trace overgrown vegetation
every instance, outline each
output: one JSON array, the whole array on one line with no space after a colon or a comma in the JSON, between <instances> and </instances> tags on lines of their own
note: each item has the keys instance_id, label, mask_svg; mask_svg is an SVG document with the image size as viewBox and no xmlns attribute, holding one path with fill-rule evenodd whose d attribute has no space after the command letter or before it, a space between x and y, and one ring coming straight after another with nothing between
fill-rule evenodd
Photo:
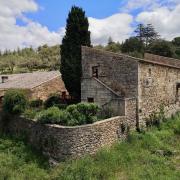
<instances>
[{"instance_id":1,"label":"overgrown vegetation","mask_svg":"<svg viewBox=\"0 0 180 180\"><path fill-rule=\"evenodd\" d=\"M10 179L17 180L32 179L41 180L50 179L54 180L58 179L63 180L78 180L82 179L89 180L102 180L104 179L109 180L130 179L134 180L138 179L146 180L151 179L155 180L157 179L180 180L180 168L179 164L180 156L180 146L179 142L180 136L180 114L169 119L165 122L161 123L160 128L153 127L146 132L142 133L132 132L128 138L127 141L114 144L114 147L101 149L94 157L88 156L78 160L72 160L65 162L54 168L48 167L47 160L28 146L21 140L0 135L0 179Z\"/></svg>"},{"instance_id":2,"label":"overgrown vegetation","mask_svg":"<svg viewBox=\"0 0 180 180\"><path fill-rule=\"evenodd\" d=\"M14 114L20 114L24 112L27 106L28 102L27 98L26 97L25 92L21 90L17 90L13 89L12 90L8 90L5 94L4 98L3 99L3 110L5 113Z\"/></svg>"},{"instance_id":3,"label":"overgrown vegetation","mask_svg":"<svg viewBox=\"0 0 180 180\"><path fill-rule=\"evenodd\" d=\"M97 105L90 103L80 103L76 105L71 105L67 107L67 108L63 110L58 108L59 107L52 107L38 113L36 117L37 121L41 122L42 123L58 124L62 125L73 126L79 125L88 124L95 122L98 120L97 115L99 109Z\"/></svg>"}]
</instances>

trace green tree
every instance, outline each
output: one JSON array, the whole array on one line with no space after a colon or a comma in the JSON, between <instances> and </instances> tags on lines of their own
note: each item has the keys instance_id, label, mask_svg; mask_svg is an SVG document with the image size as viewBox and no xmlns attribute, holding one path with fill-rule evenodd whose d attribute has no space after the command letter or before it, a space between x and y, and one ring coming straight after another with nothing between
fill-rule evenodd
<instances>
[{"instance_id":1,"label":"green tree","mask_svg":"<svg viewBox=\"0 0 180 180\"><path fill-rule=\"evenodd\" d=\"M81 89L81 77L82 73L81 60L81 46L89 46L91 45L90 38L90 31L88 31L89 26L88 19L85 15L85 13L81 8L73 6L68 16L67 21L66 29L66 33L62 41L61 50L61 68L60 68L65 85L71 96L72 96L78 101L80 101Z\"/></svg>"},{"instance_id":2,"label":"green tree","mask_svg":"<svg viewBox=\"0 0 180 180\"><path fill-rule=\"evenodd\" d=\"M145 48L146 47L150 44L155 41L159 38L159 36L152 24L147 24L146 26L142 24L139 24L137 27L136 31L135 29L136 36L139 40L145 44Z\"/></svg>"},{"instance_id":3,"label":"green tree","mask_svg":"<svg viewBox=\"0 0 180 180\"><path fill-rule=\"evenodd\" d=\"M144 25L142 24L138 24L136 29L135 32L137 35L136 36L140 41L144 43L145 41L145 29L146 29Z\"/></svg>"},{"instance_id":4,"label":"green tree","mask_svg":"<svg viewBox=\"0 0 180 180\"><path fill-rule=\"evenodd\" d=\"M175 46L180 47L180 37L175 37L177 38L174 38L172 42Z\"/></svg>"},{"instance_id":5,"label":"green tree","mask_svg":"<svg viewBox=\"0 0 180 180\"><path fill-rule=\"evenodd\" d=\"M136 52L143 53L144 49L144 46L142 42L136 37L130 37L129 39L125 39L127 40L123 43L121 48L122 52L123 53L127 53Z\"/></svg>"},{"instance_id":6,"label":"green tree","mask_svg":"<svg viewBox=\"0 0 180 180\"><path fill-rule=\"evenodd\" d=\"M173 57L174 55L174 51L171 43L167 41L163 40L158 40L160 41L156 41L151 44L148 51L149 52L153 54L154 54L167 57Z\"/></svg>"}]
</instances>

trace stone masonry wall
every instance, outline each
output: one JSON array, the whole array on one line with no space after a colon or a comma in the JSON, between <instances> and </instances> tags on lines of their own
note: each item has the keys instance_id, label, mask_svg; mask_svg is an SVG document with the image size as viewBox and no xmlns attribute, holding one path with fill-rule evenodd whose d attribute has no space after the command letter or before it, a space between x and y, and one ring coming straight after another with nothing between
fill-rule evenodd
<instances>
[{"instance_id":1,"label":"stone masonry wall","mask_svg":"<svg viewBox=\"0 0 180 180\"><path fill-rule=\"evenodd\" d=\"M65 91L67 95L68 93L65 87L64 83L61 78L62 77L59 77L55 78L36 87L32 89L31 88L31 92L30 94L32 95L30 95L32 99L37 99L46 100L51 94L55 93L59 93L61 95L62 92Z\"/></svg>"},{"instance_id":2,"label":"stone masonry wall","mask_svg":"<svg viewBox=\"0 0 180 180\"><path fill-rule=\"evenodd\" d=\"M122 97L122 96L127 98L136 97L138 93L138 87L137 89L138 79L138 62L132 59L131 57L124 55L108 52L95 49L86 47L82 47L82 81L87 78L91 78L92 76L92 67L96 66L97 68L98 66L98 79L104 83Z\"/></svg>"},{"instance_id":3,"label":"stone masonry wall","mask_svg":"<svg viewBox=\"0 0 180 180\"><path fill-rule=\"evenodd\" d=\"M142 124L144 123L143 119L144 119L150 115L153 111L159 111L159 107L163 104L165 108L167 116L171 115L174 111L174 113L180 109L179 106L179 101L178 94L177 83L179 82L180 78L180 70L177 68L173 68L166 66L154 65L146 63L140 63L139 66L139 118Z\"/></svg>"},{"instance_id":4,"label":"stone masonry wall","mask_svg":"<svg viewBox=\"0 0 180 180\"><path fill-rule=\"evenodd\" d=\"M119 116L113 118L97 122L93 124L73 127L67 127L56 125L42 125L37 123L33 121L18 117L12 119L7 127L9 131L12 135L18 135L23 134L27 136L27 140L30 144L39 149L46 155L49 157L59 161L64 160L68 158L74 158L82 156L88 154L93 154L97 152L101 148L105 146L109 146L120 139L122 140L127 136L127 126L124 132L122 128L122 124L126 125L126 118L123 116Z\"/></svg>"}]
</instances>

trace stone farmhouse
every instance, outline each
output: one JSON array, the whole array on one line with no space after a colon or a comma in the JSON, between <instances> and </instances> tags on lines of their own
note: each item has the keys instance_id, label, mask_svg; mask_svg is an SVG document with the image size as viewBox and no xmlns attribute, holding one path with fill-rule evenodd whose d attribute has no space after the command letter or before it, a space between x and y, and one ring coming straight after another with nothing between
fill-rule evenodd
<instances>
[{"instance_id":1,"label":"stone farmhouse","mask_svg":"<svg viewBox=\"0 0 180 180\"><path fill-rule=\"evenodd\" d=\"M105 108L108 107L112 107L115 115L128 116L130 123L140 126L145 124L145 120L151 113L159 111L160 106L164 105L166 116L170 115L179 110L180 84L180 60L149 54L145 54L144 59L135 58L126 55L113 53L82 46L82 67L81 100L87 102L94 102Z\"/></svg>"},{"instance_id":2,"label":"stone farmhouse","mask_svg":"<svg viewBox=\"0 0 180 180\"><path fill-rule=\"evenodd\" d=\"M26 90L30 99L37 99L46 100L51 94L56 93L60 94L60 95L64 96L68 95L68 93L66 89L63 81L59 72L60 71L52 71L48 72L42 72L24 73L20 74L4 75L0 75L0 100L1 102L5 92L10 89L21 89Z\"/></svg>"}]
</instances>

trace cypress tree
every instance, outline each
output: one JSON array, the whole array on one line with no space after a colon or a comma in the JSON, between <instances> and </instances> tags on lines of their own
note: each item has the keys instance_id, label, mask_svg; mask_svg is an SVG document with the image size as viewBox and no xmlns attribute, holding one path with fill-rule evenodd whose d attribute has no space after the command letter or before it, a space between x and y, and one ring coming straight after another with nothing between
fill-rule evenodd
<instances>
[{"instance_id":1,"label":"cypress tree","mask_svg":"<svg viewBox=\"0 0 180 180\"><path fill-rule=\"evenodd\" d=\"M76 100L78 102L79 102L81 97L81 77L82 73L81 58L81 46L89 46L91 45L90 36L90 31L88 31L89 26L88 19L85 14L85 11L81 8L75 6L74 5L68 15L66 27L66 32L64 37L62 41L61 50L61 67L60 69L62 74L62 78L64 82L66 87L72 97L73 96Z\"/></svg>"}]
</instances>

